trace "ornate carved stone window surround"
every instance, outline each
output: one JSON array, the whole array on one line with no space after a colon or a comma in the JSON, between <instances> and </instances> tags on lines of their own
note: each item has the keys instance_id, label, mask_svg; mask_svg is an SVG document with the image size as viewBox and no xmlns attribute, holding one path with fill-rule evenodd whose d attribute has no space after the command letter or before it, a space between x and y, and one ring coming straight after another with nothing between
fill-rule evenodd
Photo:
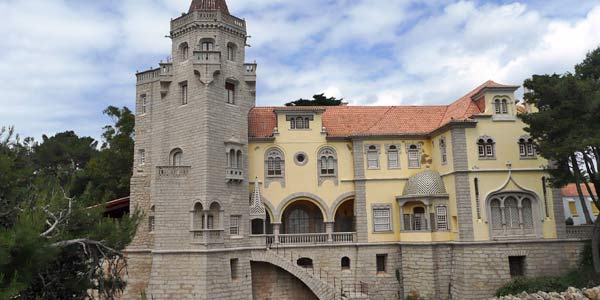
<instances>
[{"instance_id":1,"label":"ornate carved stone window surround","mask_svg":"<svg viewBox=\"0 0 600 300\"><path fill-rule=\"evenodd\" d=\"M487 201L490 231L492 237L499 238L505 238L529 236L535 236L540 225L539 216L540 213L538 208L539 204L537 198L527 193L517 192L504 192L495 194L489 197Z\"/></svg>"},{"instance_id":2,"label":"ornate carved stone window surround","mask_svg":"<svg viewBox=\"0 0 600 300\"><path fill-rule=\"evenodd\" d=\"M477 142L478 148L478 155L480 160L495 160L496 158L496 153L495 146L496 144L493 138L489 136L485 135L479 137Z\"/></svg>"},{"instance_id":3,"label":"ornate carved stone window surround","mask_svg":"<svg viewBox=\"0 0 600 300\"><path fill-rule=\"evenodd\" d=\"M336 186L338 183L338 177L337 154L334 148L330 146L325 146L320 149L318 153L318 167L319 185L321 185L324 181L329 180L333 181Z\"/></svg>"},{"instance_id":4,"label":"ornate carved stone window surround","mask_svg":"<svg viewBox=\"0 0 600 300\"><path fill-rule=\"evenodd\" d=\"M282 150L276 147L268 148L265 154L265 159L264 163L265 173L265 187L268 187L271 182L279 182L283 188L285 186L285 157Z\"/></svg>"},{"instance_id":5,"label":"ornate carved stone window surround","mask_svg":"<svg viewBox=\"0 0 600 300\"><path fill-rule=\"evenodd\" d=\"M536 159L537 157L536 151L534 145L533 139L529 136L528 135L524 135L519 138L518 142L520 159Z\"/></svg>"}]
</instances>

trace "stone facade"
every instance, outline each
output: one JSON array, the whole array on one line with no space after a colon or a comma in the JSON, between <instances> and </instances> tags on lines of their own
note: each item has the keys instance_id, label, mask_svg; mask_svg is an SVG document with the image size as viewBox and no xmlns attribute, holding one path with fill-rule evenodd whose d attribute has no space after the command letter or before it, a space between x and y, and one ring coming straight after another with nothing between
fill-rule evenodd
<instances>
[{"instance_id":1,"label":"stone facade","mask_svg":"<svg viewBox=\"0 0 600 300\"><path fill-rule=\"evenodd\" d=\"M132 243L127 250L129 261L128 287L122 298L139 300L144 293L150 299L162 300L255 299L387 300L418 296L424 299L483 299L511 278L509 257L519 257L526 276L557 274L575 265L583 242L567 239L560 197L552 193L552 213L541 217L540 179L544 173L541 160L507 163L503 153L512 153L510 141L497 144L504 151L487 160L477 159L474 136L519 136L523 129L513 116L503 116L497 124L488 109L480 111L482 116L462 121L446 115L449 107L432 107L441 119L429 120L417 111L407 116L405 112L413 108L255 108L256 64L244 63L247 34L245 21L231 15L224 0L194 0L188 13L171 21L172 59L160 63L159 68L137 73L135 166L131 184L131 212L141 211L144 217ZM498 238L490 233L495 220L484 199L490 195L512 195L517 192L530 197L535 209L525 210L520 203L518 224L497 223L511 234ZM351 126L327 128L326 123L344 119L358 122L369 114L377 126L355 126L359 129L385 130L383 123L396 124L395 118L410 117L418 132L393 127L394 132L336 135L335 131ZM515 87L488 82L458 101L475 109L499 94L511 100ZM441 192L434 194L403 194L406 183L433 179ZM278 177L269 178L266 150L277 148L283 164ZM449 159L440 164L439 135L447 143ZM266 213L250 215L249 193L254 191L254 210ZM526 234L527 219L534 223L537 235ZM301 129L289 122L301 116ZM321 149L330 149L329 156L320 158ZM364 146L374 145L377 156ZM397 117L386 119L396 109ZM298 161L299 152L305 160Z\"/></svg>"}]
</instances>

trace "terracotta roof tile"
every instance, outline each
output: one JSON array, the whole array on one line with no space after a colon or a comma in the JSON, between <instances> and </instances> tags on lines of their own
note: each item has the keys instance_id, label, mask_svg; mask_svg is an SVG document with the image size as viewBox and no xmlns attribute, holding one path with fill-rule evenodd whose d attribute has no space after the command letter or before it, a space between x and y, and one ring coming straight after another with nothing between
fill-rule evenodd
<instances>
[{"instance_id":1,"label":"terracotta roof tile","mask_svg":"<svg viewBox=\"0 0 600 300\"><path fill-rule=\"evenodd\" d=\"M577 191L577 188L576 184L570 184L565 187L561 189L563 198L564 197L578 197L579 195ZM581 188L584 195L585 196L589 196L589 194L585 185L586 184L581 184ZM590 187L593 193L595 190L594 185L590 183Z\"/></svg>"},{"instance_id":2,"label":"terracotta roof tile","mask_svg":"<svg viewBox=\"0 0 600 300\"><path fill-rule=\"evenodd\" d=\"M468 120L471 116L482 113L485 109L485 105L475 101L471 98L485 88L497 88L508 87L512 88L516 86L502 85L492 81L488 81L449 105L431 106L342 106L316 107L257 107L251 110L249 116L249 131L250 137L259 138L272 137L273 129L277 126L275 110L304 110L323 109L323 125L327 130L329 137L370 136L401 135L425 135L453 121L461 121Z\"/></svg>"}]
</instances>

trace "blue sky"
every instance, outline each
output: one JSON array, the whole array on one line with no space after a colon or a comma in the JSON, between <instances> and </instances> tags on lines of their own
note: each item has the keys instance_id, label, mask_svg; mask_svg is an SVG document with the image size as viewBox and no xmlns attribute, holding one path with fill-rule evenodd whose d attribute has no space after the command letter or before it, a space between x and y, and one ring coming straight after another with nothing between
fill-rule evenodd
<instances>
[{"instance_id":1,"label":"blue sky","mask_svg":"<svg viewBox=\"0 0 600 300\"><path fill-rule=\"evenodd\" d=\"M489 78L502 83L519 85L532 74L564 72L583 59L586 52L600 45L600 1L560 1L552 0L516 1L376 0L227 0L232 14L247 20L251 47L247 49L247 60L259 62L257 105L280 105L288 101L322 92L345 99L353 105L412 105L449 103ZM0 0L0 11L4 17L0 25L0 91L0 125L14 125L22 135L36 137L72 129L80 134L99 137L102 127L111 122L100 112L108 105L133 107L135 96L135 72L156 66L159 61L170 55L170 40L164 37L169 31L169 20L187 10L190 0Z\"/></svg>"}]
</instances>

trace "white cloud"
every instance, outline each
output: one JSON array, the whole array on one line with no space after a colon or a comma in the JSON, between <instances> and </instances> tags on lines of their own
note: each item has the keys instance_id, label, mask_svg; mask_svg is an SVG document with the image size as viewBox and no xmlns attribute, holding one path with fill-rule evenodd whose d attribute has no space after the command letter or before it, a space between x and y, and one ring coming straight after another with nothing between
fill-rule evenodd
<instances>
[{"instance_id":1,"label":"white cloud","mask_svg":"<svg viewBox=\"0 0 600 300\"><path fill-rule=\"evenodd\" d=\"M299 1L277 0L227 0L232 13L247 20L250 36L247 59L259 62L258 105L280 105L288 101L323 92L329 96L343 97L352 104L375 105L448 103L487 79L518 85L533 73L566 72L583 59L585 53L600 44L600 4L592 0L582 0L579 6L556 0L539 0L500 4L443 0L413 0L375 1L367 0ZM5 17L0 24L0 88L3 92L0 102L0 125L15 124L21 133L35 136L70 129L96 137L107 120L101 116L101 110L109 104L133 106L135 86L134 71L150 68L170 54L169 20L187 10L190 0L128 0L91 3L67 0L0 1L0 9Z\"/></svg>"}]
</instances>

